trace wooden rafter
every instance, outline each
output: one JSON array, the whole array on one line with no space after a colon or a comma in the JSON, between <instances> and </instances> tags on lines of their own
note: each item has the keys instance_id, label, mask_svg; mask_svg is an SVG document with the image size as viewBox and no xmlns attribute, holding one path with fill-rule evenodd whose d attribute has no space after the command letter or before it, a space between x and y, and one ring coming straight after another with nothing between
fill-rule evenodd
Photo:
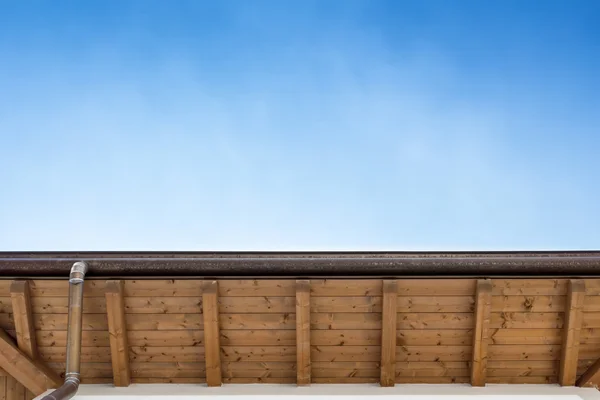
<instances>
[{"instance_id":1,"label":"wooden rafter","mask_svg":"<svg viewBox=\"0 0 600 400\"><path fill-rule=\"evenodd\" d=\"M396 336L397 314L397 297L398 289L396 280L383 280L382 327L381 361L380 370L380 385L386 387L391 387L395 385L396 365Z\"/></svg>"},{"instance_id":2,"label":"wooden rafter","mask_svg":"<svg viewBox=\"0 0 600 400\"><path fill-rule=\"evenodd\" d=\"M0 329L0 367L29 390L35 394L40 394L49 388L59 386L62 382L61 378L55 373L42 363L36 360L32 360L22 351L17 348L10 337L4 330Z\"/></svg>"},{"instance_id":3,"label":"wooden rafter","mask_svg":"<svg viewBox=\"0 0 600 400\"><path fill-rule=\"evenodd\" d=\"M311 382L311 377L310 336L310 280L296 280L296 351L297 363L296 370L297 376L296 380L298 385L309 385Z\"/></svg>"},{"instance_id":4,"label":"wooden rafter","mask_svg":"<svg viewBox=\"0 0 600 400\"><path fill-rule=\"evenodd\" d=\"M25 280L16 280L11 283L10 289L12 306L15 325L17 344L18 348L26 354L30 359L35 360L38 358L38 350L36 341L35 330L33 323L31 300L30 295L29 282ZM20 383L12 382L15 389L16 398L22 400L21 392L26 392L25 397L26 400L36 397L32 392L26 390Z\"/></svg>"},{"instance_id":5,"label":"wooden rafter","mask_svg":"<svg viewBox=\"0 0 600 400\"><path fill-rule=\"evenodd\" d=\"M487 373L488 343L489 345L489 328L491 317L492 282L488 279L482 279L477 281L475 300L475 324L473 346L473 353L471 367L471 382L472 386L485 386Z\"/></svg>"},{"instance_id":6,"label":"wooden rafter","mask_svg":"<svg viewBox=\"0 0 600 400\"><path fill-rule=\"evenodd\" d=\"M129 358L129 350L125 315L124 292L124 285L122 280L110 280L106 282L106 288L105 293L107 314L112 367L113 371L113 381L115 386L120 387L126 387L130 385L131 381L131 376Z\"/></svg>"},{"instance_id":7,"label":"wooden rafter","mask_svg":"<svg viewBox=\"0 0 600 400\"><path fill-rule=\"evenodd\" d=\"M560 386L571 386L576 383L577 375L577 369L579 350L580 333L583 321L583 309L585 294L585 284L583 280L569 280L567 288L567 301L565 311L565 320L561 353L559 379Z\"/></svg>"},{"instance_id":8,"label":"wooden rafter","mask_svg":"<svg viewBox=\"0 0 600 400\"><path fill-rule=\"evenodd\" d=\"M205 281L203 287L202 300L204 328L205 361L206 365L206 381L208 386L221 386L222 382L220 352L220 340L218 302L218 282L214 280L212 281Z\"/></svg>"}]
</instances>

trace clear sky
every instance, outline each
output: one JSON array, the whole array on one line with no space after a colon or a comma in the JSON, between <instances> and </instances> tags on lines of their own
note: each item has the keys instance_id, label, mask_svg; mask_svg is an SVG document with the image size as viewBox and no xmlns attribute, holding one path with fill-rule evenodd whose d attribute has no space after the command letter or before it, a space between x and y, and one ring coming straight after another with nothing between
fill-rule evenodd
<instances>
[{"instance_id":1,"label":"clear sky","mask_svg":"<svg viewBox=\"0 0 600 400\"><path fill-rule=\"evenodd\" d=\"M600 1L575 0L422 0L124 1L0 1L0 250L451 250L600 249Z\"/></svg>"}]
</instances>

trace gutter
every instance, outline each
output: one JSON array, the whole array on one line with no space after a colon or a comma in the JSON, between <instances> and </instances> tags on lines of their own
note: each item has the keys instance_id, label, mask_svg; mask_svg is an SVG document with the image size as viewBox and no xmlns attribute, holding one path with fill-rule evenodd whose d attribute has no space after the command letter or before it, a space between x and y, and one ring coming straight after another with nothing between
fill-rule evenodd
<instances>
[{"instance_id":1,"label":"gutter","mask_svg":"<svg viewBox=\"0 0 600 400\"><path fill-rule=\"evenodd\" d=\"M0 252L0 272L5 276L53 278L63 276L66 268L75 261L85 261L89 269L88 275L93 278L120 277L143 277L147 278L176 277L246 278L251 277L369 277L402 276L409 277L520 276L600 276L600 251L556 251L552 252L324 252L76 252Z\"/></svg>"},{"instance_id":2,"label":"gutter","mask_svg":"<svg viewBox=\"0 0 600 400\"><path fill-rule=\"evenodd\" d=\"M66 400L72 398L77 392L80 382L80 364L82 329L82 313L84 282L85 275L88 267L86 263L80 261L74 263L71 269L69 281L69 299L68 322L66 371L64 384L54 391L44 396L41 400Z\"/></svg>"}]
</instances>

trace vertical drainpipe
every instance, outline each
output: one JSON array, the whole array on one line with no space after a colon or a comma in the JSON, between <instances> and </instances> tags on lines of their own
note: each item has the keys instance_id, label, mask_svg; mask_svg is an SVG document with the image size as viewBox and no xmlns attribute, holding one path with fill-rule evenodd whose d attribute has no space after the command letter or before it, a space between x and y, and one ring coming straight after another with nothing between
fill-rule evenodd
<instances>
[{"instance_id":1,"label":"vertical drainpipe","mask_svg":"<svg viewBox=\"0 0 600 400\"><path fill-rule=\"evenodd\" d=\"M80 382L80 361L82 334L82 313L84 280L88 267L85 262L80 261L73 264L70 274L69 283L69 298L68 321L67 344L66 355L67 353L65 381L62 386L42 398L42 400L66 400L72 398L77 392Z\"/></svg>"}]
</instances>

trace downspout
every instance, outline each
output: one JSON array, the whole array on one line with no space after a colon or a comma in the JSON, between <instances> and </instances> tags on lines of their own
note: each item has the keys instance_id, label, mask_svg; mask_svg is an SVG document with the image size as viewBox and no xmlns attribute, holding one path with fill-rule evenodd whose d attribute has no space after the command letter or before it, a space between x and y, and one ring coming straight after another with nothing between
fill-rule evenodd
<instances>
[{"instance_id":1,"label":"downspout","mask_svg":"<svg viewBox=\"0 0 600 400\"><path fill-rule=\"evenodd\" d=\"M64 384L59 388L43 397L42 400L64 400L71 399L77 392L80 382L80 361L82 334L82 310L83 300L84 280L88 267L85 262L80 261L74 263L71 269L69 281L69 298L68 321L66 360L66 371Z\"/></svg>"}]
</instances>

